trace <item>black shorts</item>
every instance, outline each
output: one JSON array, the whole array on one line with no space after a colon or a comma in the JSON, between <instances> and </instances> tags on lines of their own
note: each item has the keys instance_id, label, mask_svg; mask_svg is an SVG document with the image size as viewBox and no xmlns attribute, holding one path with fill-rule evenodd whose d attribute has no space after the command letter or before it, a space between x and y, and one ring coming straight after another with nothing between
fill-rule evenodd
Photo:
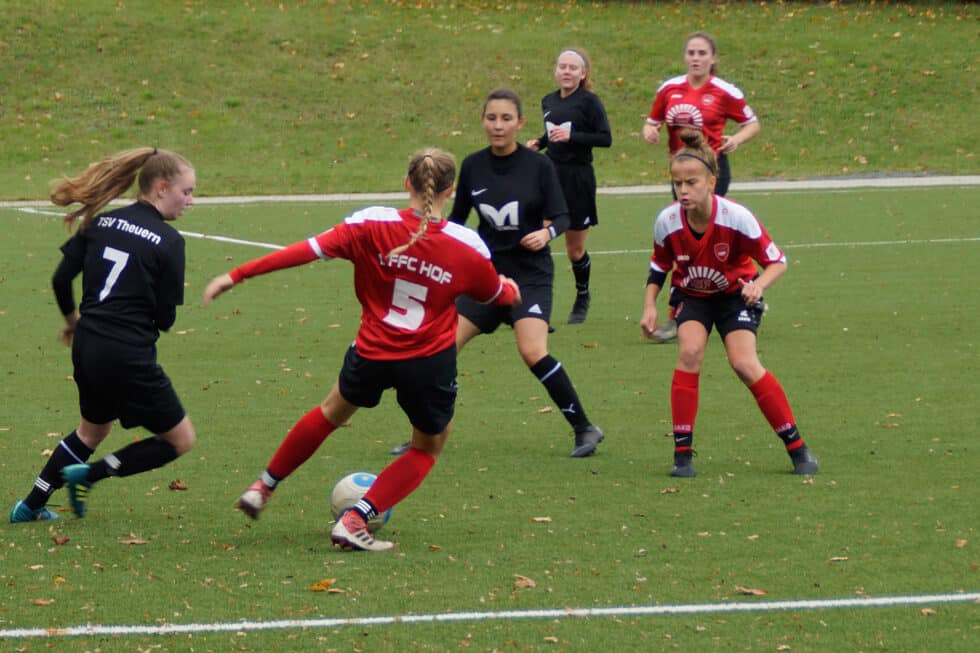
<instances>
[{"instance_id":1,"label":"black shorts","mask_svg":"<svg viewBox=\"0 0 980 653\"><path fill-rule=\"evenodd\" d=\"M549 322L552 309L553 281L554 275L553 260L549 251L542 253L521 253L514 255L503 255L495 257L494 262L496 270L517 282L521 295L521 303L511 307L492 304L482 304L464 295L457 298L456 305L458 313L474 323L482 333L493 333L502 323L511 326L518 320L526 318L536 318Z\"/></svg>"},{"instance_id":2,"label":"black shorts","mask_svg":"<svg viewBox=\"0 0 980 653\"><path fill-rule=\"evenodd\" d=\"M579 165L557 164L555 166L569 212L570 220L570 230L586 230L598 224L598 219L596 201L596 181L593 167L589 165Z\"/></svg>"},{"instance_id":3,"label":"black shorts","mask_svg":"<svg viewBox=\"0 0 980 653\"><path fill-rule=\"evenodd\" d=\"M746 304L740 293L736 293L706 297L695 297L679 291L671 293L670 304L675 307L675 319L679 327L685 322L693 320L702 323L710 335L713 326L717 327L719 334L723 338L729 333L738 330L748 330L756 334L765 310L765 305L763 299L751 306Z\"/></svg>"},{"instance_id":4,"label":"black shorts","mask_svg":"<svg viewBox=\"0 0 980 653\"><path fill-rule=\"evenodd\" d=\"M186 414L168 376L156 360L155 345L133 345L106 338L79 327L74 334L72 353L74 379L78 389L80 413L85 420L97 424L104 424L118 419L124 428L143 427L155 434L166 433L182 421Z\"/></svg>"},{"instance_id":5,"label":"black shorts","mask_svg":"<svg viewBox=\"0 0 980 653\"><path fill-rule=\"evenodd\" d=\"M357 353L353 344L346 352L339 378L339 390L344 399L358 407L374 407L378 404L384 391L390 388L395 388L398 403L414 427L426 434L437 435L446 429L453 417L458 387L456 380L457 373L455 345L426 358L386 361L365 359Z\"/></svg>"}]
</instances>

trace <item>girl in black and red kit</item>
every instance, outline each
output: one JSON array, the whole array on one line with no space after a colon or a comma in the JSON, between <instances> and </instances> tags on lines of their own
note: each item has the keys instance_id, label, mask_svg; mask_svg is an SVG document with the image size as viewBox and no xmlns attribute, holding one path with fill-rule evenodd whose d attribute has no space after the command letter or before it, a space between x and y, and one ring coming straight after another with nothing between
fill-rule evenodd
<instances>
[{"instance_id":1,"label":"girl in black and red kit","mask_svg":"<svg viewBox=\"0 0 980 653\"><path fill-rule=\"evenodd\" d=\"M152 148L140 148L119 152L92 164L78 177L57 182L50 197L56 205L82 204L64 218L69 228L77 225L77 231L62 247L63 258L52 279L57 304L65 319L60 339L71 348L81 417L78 427L58 444L25 499L16 503L9 518L12 523L54 519L58 515L45 507L49 496L66 484L73 512L80 518L85 515L89 490L94 483L110 476L128 476L161 467L191 449L197 436L166 374L157 362L155 344L161 331L166 331L175 323L176 307L183 303L185 254L183 237L169 224L192 205L196 179L193 165L176 153ZM126 429L140 425L156 435L132 443L91 465L84 463L109 434L116 419ZM100 210L132 185L138 173L139 194L136 203L99 214ZM77 311L73 297L72 281L82 273L82 301Z\"/></svg>"},{"instance_id":2,"label":"girl in black and red kit","mask_svg":"<svg viewBox=\"0 0 980 653\"><path fill-rule=\"evenodd\" d=\"M592 162L592 148L597 147L610 147L612 143L611 131L605 109L599 97L592 91L591 64L588 55L579 48L565 48L560 53L555 65L554 77L560 86L557 90L545 96L541 102L545 128L543 135L526 143L528 149L545 151L555 166L563 193L569 210L570 224L565 234L566 253L571 264L576 286L576 298L567 320L570 325L585 322L590 304L590 277L591 261L586 248L587 231L598 224L596 200L596 180Z\"/></svg>"},{"instance_id":3,"label":"girl in black and red kit","mask_svg":"<svg viewBox=\"0 0 980 653\"><path fill-rule=\"evenodd\" d=\"M523 301L519 306L501 308L479 304L463 296L456 302L460 316L457 331L457 348L461 350L470 339L482 333L491 333L504 323L512 326L520 355L535 377L544 385L550 396L574 430L575 445L570 455L577 458L591 455L604 437L602 431L589 421L577 393L561 363L549 354L547 345L548 327L552 306L554 266L548 243L566 230L569 224L568 211L554 167L549 159L530 150L517 141L517 133L524 123L520 97L511 89L496 89L489 94L484 104L482 121L490 146L469 155L462 163L450 220L464 224L473 208L479 217L478 232L490 249L496 271L517 281Z\"/></svg>"},{"instance_id":4,"label":"girl in black and red kit","mask_svg":"<svg viewBox=\"0 0 980 653\"><path fill-rule=\"evenodd\" d=\"M674 463L671 476L690 477L695 475L692 459L693 428L697 411L699 376L711 327L717 327L732 368L751 393L769 423L785 445L796 474L817 474L818 464L801 437L783 388L773 375L762 366L756 348L758 327L764 311L763 293L786 271L786 257L746 207L713 193L718 173L717 157L701 132L687 129L679 135L684 145L672 157L670 169L677 201L660 212L654 225L654 249L647 283L641 327L648 338L656 327L656 299L670 273L678 327L679 355L671 386L671 407L674 437Z\"/></svg>"}]
</instances>

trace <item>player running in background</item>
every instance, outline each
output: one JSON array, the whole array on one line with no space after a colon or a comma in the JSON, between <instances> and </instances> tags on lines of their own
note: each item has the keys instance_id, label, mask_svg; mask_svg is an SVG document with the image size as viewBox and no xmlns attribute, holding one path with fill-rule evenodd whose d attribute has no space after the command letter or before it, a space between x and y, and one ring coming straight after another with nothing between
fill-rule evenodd
<instances>
[{"instance_id":1,"label":"player running in background","mask_svg":"<svg viewBox=\"0 0 980 653\"><path fill-rule=\"evenodd\" d=\"M718 165L715 195L726 196L731 180L731 174L728 156L741 145L757 135L761 128L758 118L747 103L743 92L736 86L716 76L717 70L717 43L711 35L704 32L694 32L685 39L684 59L688 73L665 80L658 89L642 132L645 140L654 145L660 143L660 127L667 125L669 153L672 157L682 145L679 135L683 129L695 129L703 132L707 142L716 155ZM667 342L677 337L672 308L668 321L653 331L651 338L658 342ZM740 126L736 134L726 135L722 133L728 119L735 122Z\"/></svg>"},{"instance_id":2,"label":"player running in background","mask_svg":"<svg viewBox=\"0 0 980 653\"><path fill-rule=\"evenodd\" d=\"M386 389L395 388L398 402L412 425L411 446L380 473L364 497L338 520L332 531L332 541L343 548L373 551L391 550L394 543L373 538L366 523L407 497L429 474L449 435L456 397L456 298L466 293L476 302L508 307L521 299L515 283L495 272L488 249L474 232L442 219L442 209L454 190L455 163L451 155L436 149L423 149L412 156L404 184L411 197L408 209L373 207L358 211L322 234L244 264L212 280L203 293L206 304L245 279L316 260L347 259L353 263L355 292L362 307L361 324L354 344L347 350L339 377L324 401L301 418L290 430L258 480L241 496L236 507L256 519L278 484L306 461L336 428L350 419L359 407L375 407Z\"/></svg>"},{"instance_id":3,"label":"player running in background","mask_svg":"<svg viewBox=\"0 0 980 653\"><path fill-rule=\"evenodd\" d=\"M545 126L543 135L525 143L530 150L544 150L554 164L569 211L570 225L565 233L566 253L571 264L576 286L576 299L567 320L570 325L585 322L590 304L590 282L591 260L586 249L588 230L598 224L596 200L596 185L592 152L592 147L610 147L612 143L611 131L603 104L593 90L590 59L582 49L566 47L559 55L555 65L554 76L559 85L559 89L545 96L541 102Z\"/></svg>"},{"instance_id":4,"label":"player running in background","mask_svg":"<svg viewBox=\"0 0 980 653\"><path fill-rule=\"evenodd\" d=\"M69 228L77 224L77 231L61 248L63 257L52 279L54 294L66 322L59 337L71 349L81 417L78 427L57 445L26 498L17 502L10 515L11 523L54 519L58 515L45 507L51 494L66 483L73 512L79 517L85 516L89 491L94 483L111 476L129 476L161 467L193 448L196 434L167 375L157 362L155 344L161 331L167 331L175 322L177 306L183 303L185 256L183 237L167 222L176 220L193 201L196 178L193 166L177 153L153 148L139 148L116 153L88 166L77 178L59 180L50 195L56 205L82 204L64 218ZM131 444L90 465L84 463L109 434L117 418L125 429L142 426L156 435ZM136 203L99 214L100 210L130 187L138 173L139 194ZM82 301L77 311L71 282L82 273Z\"/></svg>"},{"instance_id":5,"label":"player running in background","mask_svg":"<svg viewBox=\"0 0 980 653\"><path fill-rule=\"evenodd\" d=\"M761 365L756 348L758 326L763 314L763 293L786 271L786 258L748 208L713 193L718 168L713 149L707 144L701 131L685 130L679 137L684 144L674 155L669 168L677 201L660 212L654 226L654 242L640 328L648 338L656 326L656 299L670 273L678 327L679 355L671 386L671 407L674 436L674 463L671 476L694 477L692 441L699 396L699 376L710 331L715 326L723 340L730 365L752 394L763 414L784 444L797 474L817 474L818 464L801 437L785 393L776 378Z\"/></svg>"}]
</instances>

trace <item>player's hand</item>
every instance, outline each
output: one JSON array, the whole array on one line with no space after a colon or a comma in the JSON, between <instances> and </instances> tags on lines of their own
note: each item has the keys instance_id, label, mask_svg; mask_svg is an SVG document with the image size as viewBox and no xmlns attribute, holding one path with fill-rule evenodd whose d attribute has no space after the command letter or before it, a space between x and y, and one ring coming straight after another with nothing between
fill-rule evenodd
<instances>
[{"instance_id":1,"label":"player's hand","mask_svg":"<svg viewBox=\"0 0 980 653\"><path fill-rule=\"evenodd\" d=\"M659 125L654 125L647 123L645 123L642 130L643 139L654 145L658 145L660 141L660 136Z\"/></svg>"},{"instance_id":2,"label":"player's hand","mask_svg":"<svg viewBox=\"0 0 980 653\"><path fill-rule=\"evenodd\" d=\"M73 313L65 316L65 323L58 332L58 340L64 344L67 347L71 348L73 342L73 338L79 317L79 313L76 309Z\"/></svg>"},{"instance_id":3,"label":"player's hand","mask_svg":"<svg viewBox=\"0 0 980 653\"><path fill-rule=\"evenodd\" d=\"M640 321L641 333L646 340L652 338L653 333L657 326L657 315L658 315L656 307L652 307L644 308L643 314Z\"/></svg>"},{"instance_id":4,"label":"player's hand","mask_svg":"<svg viewBox=\"0 0 980 653\"><path fill-rule=\"evenodd\" d=\"M522 301L520 290L518 284L512 279L501 274L499 277L501 282L509 285L513 287L515 294L515 300L513 305L519 305Z\"/></svg>"},{"instance_id":5,"label":"player's hand","mask_svg":"<svg viewBox=\"0 0 980 653\"><path fill-rule=\"evenodd\" d=\"M551 234L547 228L543 228L529 233L522 238L520 242L521 246L531 251L538 251L544 248L551 240Z\"/></svg>"},{"instance_id":6,"label":"player's hand","mask_svg":"<svg viewBox=\"0 0 980 653\"><path fill-rule=\"evenodd\" d=\"M739 283L741 287L741 295L747 305L752 306L759 302L762 297L763 291L762 287L751 280L747 282L740 278Z\"/></svg>"},{"instance_id":7,"label":"player's hand","mask_svg":"<svg viewBox=\"0 0 980 653\"><path fill-rule=\"evenodd\" d=\"M570 130L557 126L549 131L548 136L549 142L568 142L570 139Z\"/></svg>"},{"instance_id":8,"label":"player's hand","mask_svg":"<svg viewBox=\"0 0 980 653\"><path fill-rule=\"evenodd\" d=\"M719 154L728 154L734 152L738 147L738 142L730 135L723 135L721 139L722 144L719 150Z\"/></svg>"},{"instance_id":9,"label":"player's hand","mask_svg":"<svg viewBox=\"0 0 980 653\"><path fill-rule=\"evenodd\" d=\"M205 288L203 296L204 305L208 305L213 300L234 286L234 282L229 274L223 274L211 280Z\"/></svg>"},{"instance_id":10,"label":"player's hand","mask_svg":"<svg viewBox=\"0 0 980 653\"><path fill-rule=\"evenodd\" d=\"M531 139L525 142L525 147L533 151L538 151L540 148L540 141L537 139Z\"/></svg>"}]
</instances>

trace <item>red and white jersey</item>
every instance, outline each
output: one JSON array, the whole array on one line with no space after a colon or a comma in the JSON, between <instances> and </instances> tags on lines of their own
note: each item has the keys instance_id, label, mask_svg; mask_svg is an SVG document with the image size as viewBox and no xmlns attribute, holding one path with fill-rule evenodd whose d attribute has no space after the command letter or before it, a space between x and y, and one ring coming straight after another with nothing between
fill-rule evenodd
<instances>
[{"instance_id":1,"label":"red and white jersey","mask_svg":"<svg viewBox=\"0 0 980 653\"><path fill-rule=\"evenodd\" d=\"M685 74L667 80L658 88L648 119L651 124L666 124L669 132L669 150L671 155L683 146L678 135L683 128L693 128L703 132L708 143L717 154L721 146L721 139L726 121L730 119L741 125L757 122L757 118L740 89L726 81L711 75L699 88L692 88Z\"/></svg>"},{"instance_id":2,"label":"red and white jersey","mask_svg":"<svg viewBox=\"0 0 980 653\"><path fill-rule=\"evenodd\" d=\"M785 256L752 213L746 207L720 196L713 196L712 218L707 229L700 239L696 238L687 222L684 210L677 201L660 212L654 226L654 247L650 265L653 271L664 274L671 273L671 286L685 293L699 297L740 292L738 279L751 280L759 274L755 262L765 268L772 264L786 262Z\"/></svg>"},{"instance_id":3,"label":"red and white jersey","mask_svg":"<svg viewBox=\"0 0 980 653\"><path fill-rule=\"evenodd\" d=\"M475 231L445 220L430 222L424 237L403 252L389 257L388 252L407 243L418 228L420 219L411 209L399 210L383 207L371 207L353 213L341 223L319 235L236 268L230 274L235 281L321 258L343 258L353 262L355 293L362 306L361 322L356 338L357 352L365 358L376 360L400 360L430 356L454 345L457 320L455 299L465 293L478 301L488 303L508 294L490 260L490 252Z\"/></svg>"}]
</instances>

